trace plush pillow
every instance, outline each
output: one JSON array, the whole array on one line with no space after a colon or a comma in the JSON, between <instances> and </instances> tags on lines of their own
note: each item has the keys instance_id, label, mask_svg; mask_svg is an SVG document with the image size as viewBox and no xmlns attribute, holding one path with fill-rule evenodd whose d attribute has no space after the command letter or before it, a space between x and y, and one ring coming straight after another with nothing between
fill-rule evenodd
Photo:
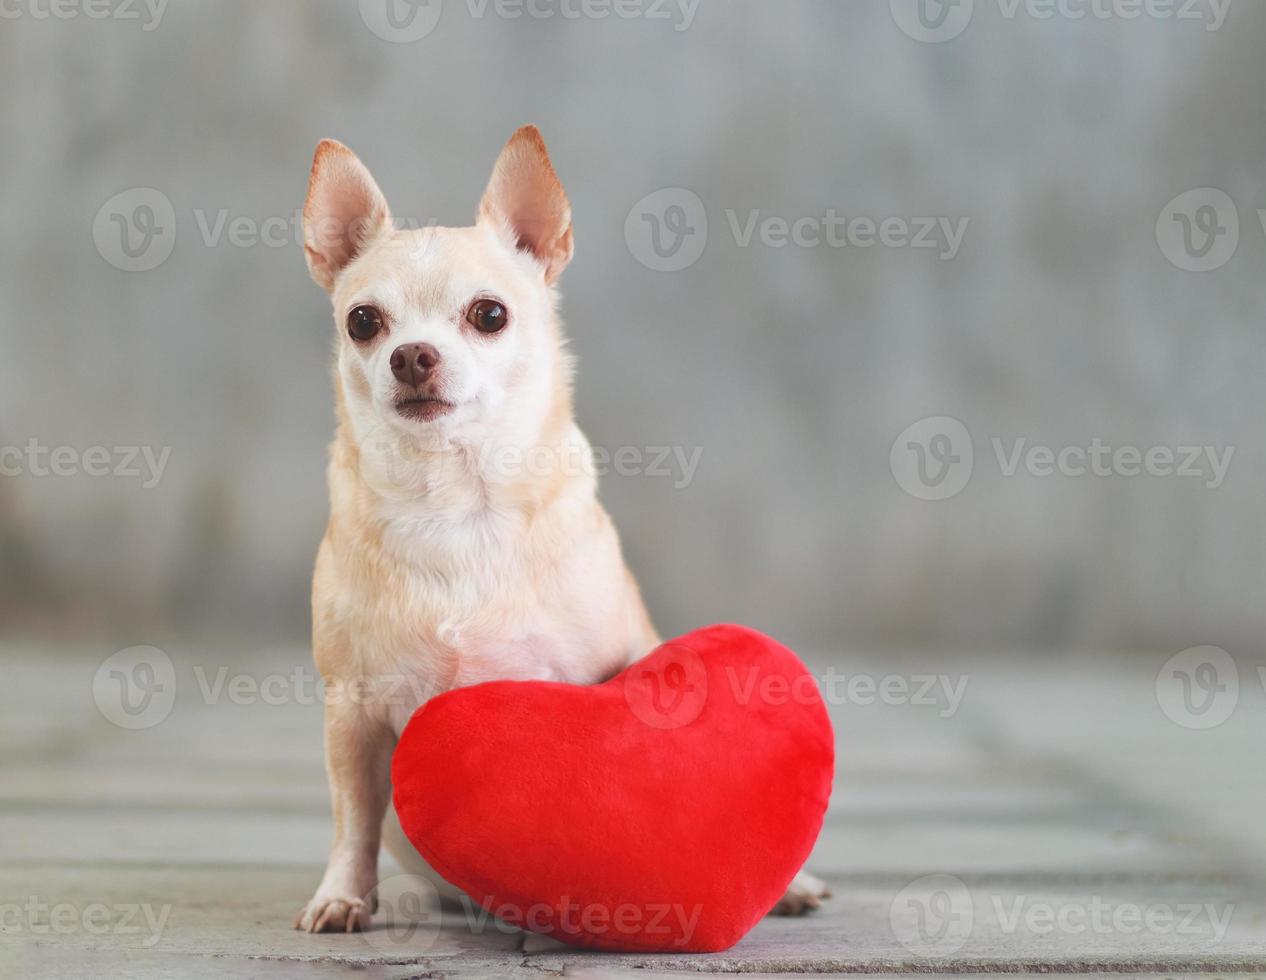
<instances>
[{"instance_id":1,"label":"plush pillow","mask_svg":"<svg viewBox=\"0 0 1266 980\"><path fill-rule=\"evenodd\" d=\"M771 909L806 859L820 831L831 788L834 759L833 732L815 680L795 654L770 638L743 626L721 625L701 629L664 644L603 685L580 686L548 682L492 682L446 692L421 707L404 730L393 760L394 801L404 832L430 865L487 911L517 926L579 946L609 950L699 952L724 950L738 941Z\"/></svg>"}]
</instances>

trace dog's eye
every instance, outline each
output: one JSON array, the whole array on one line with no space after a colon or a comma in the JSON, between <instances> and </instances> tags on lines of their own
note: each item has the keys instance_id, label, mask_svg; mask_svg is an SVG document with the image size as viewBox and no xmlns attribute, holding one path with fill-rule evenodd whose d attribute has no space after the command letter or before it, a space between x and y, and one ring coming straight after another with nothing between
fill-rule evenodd
<instances>
[{"instance_id":1,"label":"dog's eye","mask_svg":"<svg viewBox=\"0 0 1266 980\"><path fill-rule=\"evenodd\" d=\"M351 310L347 319L347 327L349 335L355 340L363 342L370 340L382 330L383 322L381 313L374 306L362 305Z\"/></svg>"},{"instance_id":2,"label":"dog's eye","mask_svg":"<svg viewBox=\"0 0 1266 980\"><path fill-rule=\"evenodd\" d=\"M497 333L505 327L508 320L508 315L504 306L495 300L487 299L481 299L472 304L468 310L466 316L467 322L481 332L489 334Z\"/></svg>"}]
</instances>

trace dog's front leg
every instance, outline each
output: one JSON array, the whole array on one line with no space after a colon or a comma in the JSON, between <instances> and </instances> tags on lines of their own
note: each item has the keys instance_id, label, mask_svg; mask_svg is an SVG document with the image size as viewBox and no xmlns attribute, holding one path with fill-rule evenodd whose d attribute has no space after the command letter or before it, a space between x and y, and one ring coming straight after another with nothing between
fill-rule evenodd
<instances>
[{"instance_id":1,"label":"dog's front leg","mask_svg":"<svg viewBox=\"0 0 1266 980\"><path fill-rule=\"evenodd\" d=\"M377 868L382 823L390 795L390 761L395 735L385 723L370 716L365 705L328 703L325 710L325 749L334 820L334 837L326 872L313 898L299 915L294 927L310 932L337 931L352 932L367 928L376 905Z\"/></svg>"}]
</instances>

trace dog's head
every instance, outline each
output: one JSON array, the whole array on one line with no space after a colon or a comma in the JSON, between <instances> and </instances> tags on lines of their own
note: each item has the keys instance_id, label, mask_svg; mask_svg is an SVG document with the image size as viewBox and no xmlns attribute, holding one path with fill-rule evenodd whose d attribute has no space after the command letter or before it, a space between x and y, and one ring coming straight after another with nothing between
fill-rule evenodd
<instances>
[{"instance_id":1,"label":"dog's head","mask_svg":"<svg viewBox=\"0 0 1266 980\"><path fill-rule=\"evenodd\" d=\"M441 449L453 443L473 445L495 438L499 443L530 444L567 396L570 382L555 315L554 284L573 255L570 206L535 126L517 130L498 158L473 227L397 230L382 192L360 160L342 144L327 139L317 146L304 213L305 252L311 275L332 297L338 337L337 371L346 418L357 440L403 439L421 447Z\"/></svg>"}]
</instances>

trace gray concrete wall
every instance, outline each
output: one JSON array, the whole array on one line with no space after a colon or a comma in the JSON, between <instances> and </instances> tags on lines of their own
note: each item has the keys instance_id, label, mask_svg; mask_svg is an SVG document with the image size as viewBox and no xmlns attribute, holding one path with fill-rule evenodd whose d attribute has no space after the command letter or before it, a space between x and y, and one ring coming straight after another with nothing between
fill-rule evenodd
<instances>
[{"instance_id":1,"label":"gray concrete wall","mask_svg":"<svg viewBox=\"0 0 1266 980\"><path fill-rule=\"evenodd\" d=\"M900 28L909 4L724 0L662 7L668 18L510 17L470 0L431 0L434 30L410 44L381 40L376 2L179 2L138 20L40 17L43 5L21 0L0 28L0 445L171 447L163 479L147 490L139 477L41 476L28 463L0 480L0 611L9 630L76 626L139 641L156 629L236 628L302 635L309 564L324 521L323 454L331 429L328 308L294 245L232 244L216 222L289 220L301 203L314 143L335 135L363 155L401 216L450 224L468 221L500 142L525 120L541 125L575 206L577 258L565 277L563 307L580 364L578 412L595 445L702 449L693 480L612 474L602 486L661 627L669 633L717 619L741 619L799 643L966 647L1180 647L1260 637L1263 614L1262 388L1266 178L1266 9L1234 1L1216 31L1207 1L1200 20L1007 16L1011 3L977 0L970 24L955 39L923 44ZM1050 446L1236 447L1225 478L1003 475L990 439ZM969 219L956 255L936 249L785 244L740 240L752 209L776 218ZM970 482L952 500L920 500L894 478L889 451L905 427L930 415L961 420L976 451ZM157 189L172 206L171 255L150 271L122 272L108 261L111 197L139 186ZM634 205L664 186L696 193L709 225L701 255L682 271L655 272ZM1219 189L1217 226L1239 214L1239 248L1212 272L1183 272L1168 201L1202 186ZM1220 262L1230 230L1202 260ZM1198 219L1203 198L1176 205Z\"/></svg>"}]
</instances>

